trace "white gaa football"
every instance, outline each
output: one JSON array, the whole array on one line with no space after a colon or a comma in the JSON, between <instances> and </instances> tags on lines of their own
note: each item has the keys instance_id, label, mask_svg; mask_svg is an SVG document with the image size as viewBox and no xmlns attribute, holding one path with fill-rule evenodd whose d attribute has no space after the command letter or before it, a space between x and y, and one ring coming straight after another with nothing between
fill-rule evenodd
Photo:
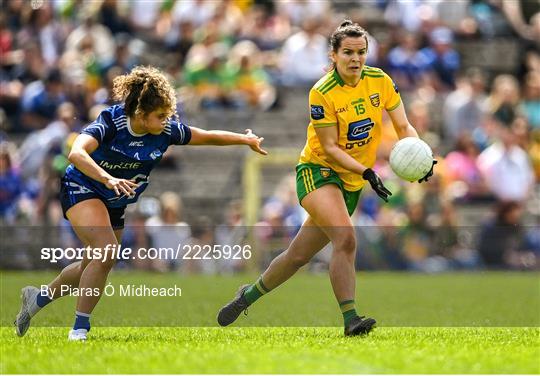
<instances>
[{"instance_id":1,"label":"white gaa football","mask_svg":"<svg viewBox=\"0 0 540 376\"><path fill-rule=\"evenodd\" d=\"M419 180L429 172L433 163L433 154L429 145L420 139L415 137L407 137L398 141L392 148L389 161L392 169L396 175L405 180L411 182Z\"/></svg>"}]
</instances>

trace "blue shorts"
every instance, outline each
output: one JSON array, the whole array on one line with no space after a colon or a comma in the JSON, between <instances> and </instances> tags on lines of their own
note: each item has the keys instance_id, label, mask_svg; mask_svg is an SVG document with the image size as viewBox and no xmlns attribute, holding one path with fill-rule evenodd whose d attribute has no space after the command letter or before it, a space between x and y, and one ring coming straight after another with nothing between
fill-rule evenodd
<instances>
[{"instance_id":1,"label":"blue shorts","mask_svg":"<svg viewBox=\"0 0 540 376\"><path fill-rule=\"evenodd\" d=\"M65 213L73 206L80 202L91 199L99 199L104 203L107 209L112 227L114 229L124 229L125 213L126 206L116 208L108 207L103 199L99 195L89 188L74 181L64 176L61 180L60 199L64 218L68 219Z\"/></svg>"}]
</instances>

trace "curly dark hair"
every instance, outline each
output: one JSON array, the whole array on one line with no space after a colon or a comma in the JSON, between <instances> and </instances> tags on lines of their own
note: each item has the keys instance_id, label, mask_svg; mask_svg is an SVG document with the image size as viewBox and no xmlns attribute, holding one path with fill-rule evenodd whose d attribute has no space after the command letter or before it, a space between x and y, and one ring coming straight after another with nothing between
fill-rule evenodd
<instances>
[{"instance_id":1,"label":"curly dark hair","mask_svg":"<svg viewBox=\"0 0 540 376\"><path fill-rule=\"evenodd\" d=\"M148 66L136 66L130 73L116 77L113 81L113 99L125 102L125 113L131 117L135 115L146 116L150 113L158 109L168 109L168 116L172 116L176 111L176 97L175 92L165 75L159 69Z\"/></svg>"}]
</instances>

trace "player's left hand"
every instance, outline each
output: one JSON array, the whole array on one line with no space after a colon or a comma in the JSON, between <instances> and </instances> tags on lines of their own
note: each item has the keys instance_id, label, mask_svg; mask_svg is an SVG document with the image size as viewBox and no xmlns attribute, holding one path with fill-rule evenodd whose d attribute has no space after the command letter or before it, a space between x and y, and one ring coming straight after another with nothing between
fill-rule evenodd
<instances>
[{"instance_id":1,"label":"player's left hand","mask_svg":"<svg viewBox=\"0 0 540 376\"><path fill-rule=\"evenodd\" d=\"M425 176L418 180L418 183L427 182L428 182L429 178L433 175L433 172L435 164L437 164L437 160L434 159L433 162L432 166L430 170Z\"/></svg>"},{"instance_id":2,"label":"player's left hand","mask_svg":"<svg viewBox=\"0 0 540 376\"><path fill-rule=\"evenodd\" d=\"M388 203L388 199L392 194L384 185L381 179L371 168L367 168L362 175L363 179L368 181L373 189L381 199Z\"/></svg>"},{"instance_id":3,"label":"player's left hand","mask_svg":"<svg viewBox=\"0 0 540 376\"><path fill-rule=\"evenodd\" d=\"M267 155L268 153L267 151L261 148L261 144L264 139L263 137L259 137L254 134L251 129L246 129L247 143L245 144L249 145L252 150L259 153L263 155Z\"/></svg>"}]
</instances>

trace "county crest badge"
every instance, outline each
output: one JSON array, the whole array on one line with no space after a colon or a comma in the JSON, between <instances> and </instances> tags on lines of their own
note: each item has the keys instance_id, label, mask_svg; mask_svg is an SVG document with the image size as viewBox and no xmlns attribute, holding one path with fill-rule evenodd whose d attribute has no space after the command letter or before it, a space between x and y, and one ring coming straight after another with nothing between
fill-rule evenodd
<instances>
[{"instance_id":1,"label":"county crest badge","mask_svg":"<svg viewBox=\"0 0 540 376\"><path fill-rule=\"evenodd\" d=\"M331 170L328 168L320 168L320 173L322 177L326 179L327 178L331 175Z\"/></svg>"},{"instance_id":2,"label":"county crest badge","mask_svg":"<svg viewBox=\"0 0 540 376\"><path fill-rule=\"evenodd\" d=\"M380 103L380 100L379 93L376 93L369 96L371 103L374 107L379 107Z\"/></svg>"}]
</instances>

